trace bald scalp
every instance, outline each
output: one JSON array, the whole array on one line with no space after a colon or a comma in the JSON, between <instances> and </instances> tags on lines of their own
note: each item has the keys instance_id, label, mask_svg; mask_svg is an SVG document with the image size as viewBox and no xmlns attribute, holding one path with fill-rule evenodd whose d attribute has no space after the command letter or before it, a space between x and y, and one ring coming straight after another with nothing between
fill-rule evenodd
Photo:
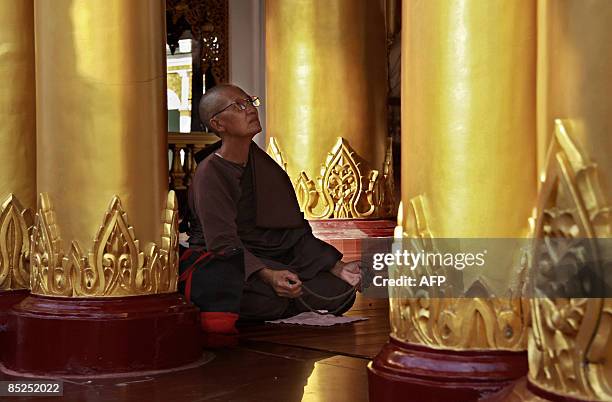
<instances>
[{"instance_id":1,"label":"bald scalp","mask_svg":"<svg viewBox=\"0 0 612 402\"><path fill-rule=\"evenodd\" d=\"M202 97L199 104L199 115L201 120L210 131L214 131L210 126L209 122L212 115L227 106L229 98L227 94L230 89L237 89L243 92L245 92L240 88L230 84L219 84L207 90L205 94Z\"/></svg>"}]
</instances>

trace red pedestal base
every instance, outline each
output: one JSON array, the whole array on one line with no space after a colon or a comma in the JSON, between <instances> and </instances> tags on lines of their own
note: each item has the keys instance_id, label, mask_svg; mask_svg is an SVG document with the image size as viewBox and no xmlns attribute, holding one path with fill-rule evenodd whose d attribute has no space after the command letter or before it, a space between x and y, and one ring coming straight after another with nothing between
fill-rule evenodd
<instances>
[{"instance_id":1,"label":"red pedestal base","mask_svg":"<svg viewBox=\"0 0 612 402\"><path fill-rule=\"evenodd\" d=\"M8 317L8 312L12 306L20 302L29 295L29 290L22 289L20 290L16 290L4 291L0 292L0 327L4 327L6 325Z\"/></svg>"},{"instance_id":2,"label":"red pedestal base","mask_svg":"<svg viewBox=\"0 0 612 402\"><path fill-rule=\"evenodd\" d=\"M369 387L369 402L395 401L436 402L474 402L495 394L527 373L527 352L485 351L458 351L438 350L405 343L392 338L368 367Z\"/></svg>"},{"instance_id":3,"label":"red pedestal base","mask_svg":"<svg viewBox=\"0 0 612 402\"><path fill-rule=\"evenodd\" d=\"M6 342L12 346L1 351L0 358L4 367L10 371L30 375L53 377L72 376L91 376L166 369L186 365L199 359L202 355L200 340L199 313L197 308L183 299L178 293L120 298L76 299L43 297L31 295L10 310L5 335Z\"/></svg>"},{"instance_id":4,"label":"red pedestal base","mask_svg":"<svg viewBox=\"0 0 612 402\"><path fill-rule=\"evenodd\" d=\"M309 222L316 237L331 244L344 254L344 261L359 260L361 256L361 241L364 239L378 237L392 237L396 222L391 220L375 219L370 220L364 219L330 219L328 220L310 220Z\"/></svg>"},{"instance_id":5,"label":"red pedestal base","mask_svg":"<svg viewBox=\"0 0 612 402\"><path fill-rule=\"evenodd\" d=\"M8 348L10 344L8 344L6 339L7 335L6 330L7 327L9 314L8 313L12 306L20 302L29 295L29 290L21 289L23 290L16 290L4 291L0 292L0 350Z\"/></svg>"}]
</instances>

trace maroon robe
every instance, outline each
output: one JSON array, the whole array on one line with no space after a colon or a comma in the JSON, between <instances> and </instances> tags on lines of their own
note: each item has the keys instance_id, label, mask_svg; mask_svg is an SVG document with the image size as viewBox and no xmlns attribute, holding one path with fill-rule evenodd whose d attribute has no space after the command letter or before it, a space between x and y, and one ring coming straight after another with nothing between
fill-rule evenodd
<instances>
[{"instance_id":1,"label":"maroon robe","mask_svg":"<svg viewBox=\"0 0 612 402\"><path fill-rule=\"evenodd\" d=\"M332 246L314 237L310 226L301 213L290 179L282 168L268 155L255 144L251 143L247 165L243 166L224 159L212 151L219 148L219 144L215 144L206 157L199 163L191 184L188 197L192 218L190 222L190 245L203 246L212 251L220 251L231 248L242 248L244 252L246 279L262 268L288 269L296 273L302 281L312 279L319 271L329 271L343 255Z\"/></svg>"},{"instance_id":2,"label":"maroon robe","mask_svg":"<svg viewBox=\"0 0 612 402\"><path fill-rule=\"evenodd\" d=\"M270 320L289 316L312 309L333 311L340 315L351 307L355 298L350 285L328 272L342 258L342 254L332 246L316 238L300 210L289 177L277 163L253 142L250 147L248 162L245 166L231 162L214 153L220 146L220 142L205 150L192 181L188 197L190 211L190 247L203 247L214 252L224 251L239 248L244 251L245 283L240 305L240 319L245 320ZM295 300L278 296L270 285L262 281L255 273L265 267L276 270L290 270L296 274L310 291Z\"/></svg>"}]
</instances>

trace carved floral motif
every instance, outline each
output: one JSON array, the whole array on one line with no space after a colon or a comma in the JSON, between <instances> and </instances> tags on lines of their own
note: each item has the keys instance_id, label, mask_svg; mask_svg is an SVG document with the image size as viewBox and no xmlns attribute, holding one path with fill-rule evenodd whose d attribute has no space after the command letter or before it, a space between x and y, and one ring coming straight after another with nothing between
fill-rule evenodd
<instances>
[{"instance_id":1,"label":"carved floral motif","mask_svg":"<svg viewBox=\"0 0 612 402\"><path fill-rule=\"evenodd\" d=\"M24 209L14 195L10 194L0 207L0 290L8 290L25 289L29 288L29 280L30 276L29 261L30 247L29 236L31 232L33 224L33 215L31 209Z\"/></svg>"},{"instance_id":2,"label":"carved floral motif","mask_svg":"<svg viewBox=\"0 0 612 402\"><path fill-rule=\"evenodd\" d=\"M525 350L526 344L529 316L528 302L517 297L491 298L491 293L484 283L477 281L465 292L466 296L474 293L475 297L453 298L448 296L454 294L451 284L461 283L460 271L438 267L420 267L419 275L444 275L447 279L443 286L425 289L393 287L389 288L395 293L390 295L391 324L394 336L404 341L423 345L434 348L443 348L459 350L471 349ZM411 241L415 249L430 252L436 252L436 245L427 223L427 208L424 196L417 196L410 201L407 210L405 241ZM394 271L390 269L390 275L405 275L410 273L403 271ZM397 222L400 227L402 222Z\"/></svg>"},{"instance_id":3,"label":"carved floral motif","mask_svg":"<svg viewBox=\"0 0 612 402\"><path fill-rule=\"evenodd\" d=\"M575 295L587 294L602 282L600 278L610 278L610 263L601 258L603 244L599 239L610 238L612 234L611 209L606 203L597 178L596 165L588 162L571 139L566 121L556 120L555 133L549 152L539 200L535 230L537 240L533 263L537 270L535 285L545 295L532 299L533 328L529 340L529 380L539 387L554 393L581 399L608 401L612 399L612 300L599 298L576 298ZM555 289L555 294L573 296L575 298L545 297L550 283L566 285ZM560 267L571 267L562 273L571 277L560 280ZM584 272L595 273L600 280L595 280ZM563 242L550 241L559 238L567 239Z\"/></svg>"},{"instance_id":4,"label":"carved floral motif","mask_svg":"<svg viewBox=\"0 0 612 402\"><path fill-rule=\"evenodd\" d=\"M370 218L391 216L393 206L392 157L390 148L387 152L382 177L377 170L369 170L364 167L365 163L356 154L344 138L338 137L337 142L327 156L320 170L320 175L313 180L303 170L294 181L294 188L301 208L308 219L351 218ZM276 138L272 137L268 145L267 151L278 164L286 171L287 163Z\"/></svg>"},{"instance_id":5,"label":"carved floral motif","mask_svg":"<svg viewBox=\"0 0 612 402\"><path fill-rule=\"evenodd\" d=\"M168 195L166 206L163 215L162 234L160 246L150 242L141 250L139 241L135 237L133 227L129 225L127 216L118 197L113 197L105 215L103 222L96 235L90 252L85 253L77 242L73 241L66 255L52 206L47 194L40 194L40 207L32 235L31 279L32 293L50 296L89 297L129 296L172 292L176 291L178 268L178 210L175 194L171 191Z\"/></svg>"}]
</instances>

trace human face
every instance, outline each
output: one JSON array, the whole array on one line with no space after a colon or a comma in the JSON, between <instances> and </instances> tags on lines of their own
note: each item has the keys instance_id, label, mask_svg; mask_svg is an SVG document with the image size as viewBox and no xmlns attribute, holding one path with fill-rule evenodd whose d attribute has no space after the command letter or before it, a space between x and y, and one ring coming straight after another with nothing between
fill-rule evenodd
<instances>
[{"instance_id":1,"label":"human face","mask_svg":"<svg viewBox=\"0 0 612 402\"><path fill-rule=\"evenodd\" d=\"M217 131L220 135L241 136L248 136L252 137L261 131L261 125L255 104L260 104L254 101L255 98L248 95L242 90L236 87L229 87L222 92L225 106L213 114L210 119L211 124L214 124Z\"/></svg>"}]
</instances>

